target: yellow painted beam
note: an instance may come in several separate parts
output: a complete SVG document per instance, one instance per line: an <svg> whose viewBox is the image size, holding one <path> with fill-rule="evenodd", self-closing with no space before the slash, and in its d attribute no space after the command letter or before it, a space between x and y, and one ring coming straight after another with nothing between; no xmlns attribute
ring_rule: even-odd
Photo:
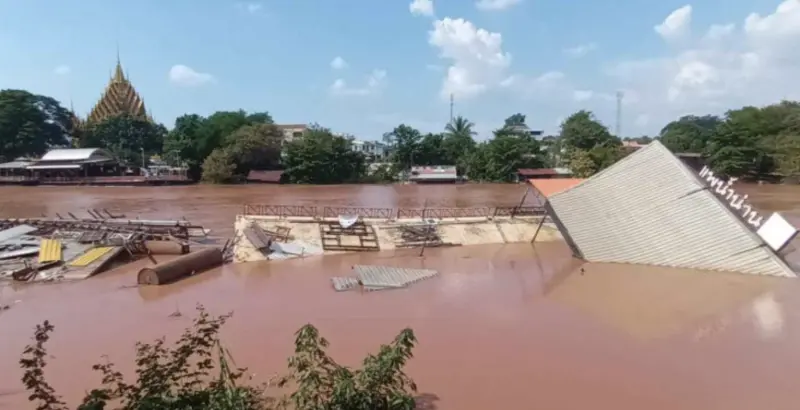
<svg viewBox="0 0 800 410"><path fill-rule="evenodd" d="M58 261L61 261L63 256L62 249L62 244L60 240L54 239L42 239L40 245L40 249L38 263L46 263Z"/></svg>
<svg viewBox="0 0 800 410"><path fill-rule="evenodd" d="M89 265L110 252L117 247L95 247L87 251L80 256L69 262L69 266L78 267L84 267Z"/></svg>

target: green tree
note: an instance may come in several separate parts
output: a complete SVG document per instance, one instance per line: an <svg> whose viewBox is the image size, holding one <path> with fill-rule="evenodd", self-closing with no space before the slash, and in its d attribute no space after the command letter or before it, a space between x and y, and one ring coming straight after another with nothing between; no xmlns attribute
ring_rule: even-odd
<svg viewBox="0 0 800 410"><path fill-rule="evenodd" d="M224 148L218 148L206 157L202 165L202 180L205 182L218 184L232 182L236 168L233 156Z"/></svg>
<svg viewBox="0 0 800 410"><path fill-rule="evenodd" d="M302 138L297 138L285 145L284 165L286 170L284 175L291 183L316 184L334 184L360 181L366 174L366 162L363 154L353 151L350 139L334 135L327 129L315 125L309 128L304 134Z"/></svg>
<svg viewBox="0 0 800 410"><path fill-rule="evenodd" d="M574 150L569 158L570 168L572 175L577 178L587 178L593 175L598 171L598 167L594 159L588 151L580 150Z"/></svg>
<svg viewBox="0 0 800 410"><path fill-rule="evenodd" d="M520 135L504 127L494 132L494 138L484 143L478 145L477 149L470 156L467 162L467 174L470 179L479 181L508 182L513 181L519 168L541 168L543 164L541 151L539 143L535 138L529 135Z"/></svg>
<svg viewBox="0 0 800 410"><path fill-rule="evenodd" d="M474 130L474 124L462 116L458 116L445 126L445 131L442 143L443 155L443 160L442 164L453 165L457 165L461 168L469 154L475 150L476 144L474 137L476 133Z"/></svg>
<svg viewBox="0 0 800 410"><path fill-rule="evenodd" d="M714 133L716 129L722 121L719 117L710 115L700 116L688 115L671 122L664 127L659 134L659 138L662 143L673 152L678 153L703 153L711 137Z"/></svg>
<svg viewBox="0 0 800 410"><path fill-rule="evenodd" d="M526 121L526 116L520 113L517 113L512 115L505 119L504 123L504 127L526 126L527 128Z"/></svg>
<svg viewBox="0 0 800 410"><path fill-rule="evenodd" d="M204 158L209 155L212 151L223 145L226 136L231 134L238 129L244 126L258 123L269 124L273 123L271 116L266 113L260 113L248 114L242 109L237 111L222 111L216 112L207 118L204 123L204 129L200 134L201 138L198 142L198 153L200 158Z"/></svg>
<svg viewBox="0 0 800 410"><path fill-rule="evenodd" d="M781 122L774 111L769 111L756 107L745 107L740 109L728 111L723 122L716 129L709 139L705 152L711 166L716 172L731 177L739 177L756 176L772 172L774 165L765 141L771 136L778 135L782 131Z"/></svg>
<svg viewBox="0 0 800 410"><path fill-rule="evenodd" d="M412 166L416 164L415 159L420 153L420 143L422 139L422 134L417 130L407 125L401 124L390 132L385 134L383 138L386 143L390 145L391 153L391 161L396 165L398 169L408 170Z"/></svg>
<svg viewBox="0 0 800 410"><path fill-rule="evenodd" d="M73 123L69 110L61 106L55 99L21 90L10 90L0 90L0 155L9 160L22 156L40 156L51 148L70 145L66 137L72 133Z"/></svg>
<svg viewBox="0 0 800 410"><path fill-rule="evenodd" d="M594 162L594 166L588 167L582 163L576 163L575 166L583 170L591 169L597 172L611 165L623 156L620 148L621 142L618 138L611 135L606 127L594 118L593 114L588 111L579 111L566 119L562 124L559 139L561 144L560 149L567 157L569 161L568 165L571 170L573 167L572 160L584 161L587 155ZM575 154L578 150L582 153Z"/></svg>
<svg viewBox="0 0 800 410"><path fill-rule="evenodd" d="M417 153L414 159L414 165L455 165L457 161L448 156L445 150L444 143L445 139L442 134L433 134L429 133L422 138L418 146Z"/></svg>
<svg viewBox="0 0 800 410"><path fill-rule="evenodd" d="M403 370L410 359L417 342L412 329L404 329L389 345L382 345L377 353L368 355L359 369L341 366L327 353L328 343L313 325L307 324L296 333L294 355L288 359L289 372L277 380L276 387L290 387L294 390L278 400L267 395L266 386L251 386L245 376L247 369L233 367L232 355L222 344L218 333L232 314L212 317L199 305L199 314L190 328L170 347L163 338L151 343L136 343L136 377L131 383L108 361L92 366L102 377L102 385L88 391L78 410L101 410L112 407L122 410L180 410L197 409L220 410L265 410L275 408L302 410L405 410L415 408L414 395L418 387ZM20 360L24 374L22 380L30 394L29 399L40 410L67 410L67 406L45 379L45 371L47 354L46 345L55 326L46 321L35 329L33 344L26 347Z"/></svg>
<svg viewBox="0 0 800 410"><path fill-rule="evenodd" d="M267 170L278 169L280 164L283 135L280 129L273 124L258 123L251 125L246 125L242 127L225 137L224 146L235 164L235 175L246 176L252 169Z"/></svg>
<svg viewBox="0 0 800 410"><path fill-rule="evenodd" d="M164 138L167 132L163 126L152 122L146 119L124 114L108 118L100 123L92 124L85 130L81 142L81 146L86 148L93 147L107 149L113 153L121 160L131 165L141 165L143 161L142 154L146 155L144 160L151 155L160 154L163 147Z"/></svg>
<svg viewBox="0 0 800 410"><path fill-rule="evenodd" d="M594 115L589 111L582 110L573 114L563 121L560 128L560 136L562 146L567 152L578 149L587 151L598 145L619 145L620 141L609 133L608 128L595 119Z"/></svg>

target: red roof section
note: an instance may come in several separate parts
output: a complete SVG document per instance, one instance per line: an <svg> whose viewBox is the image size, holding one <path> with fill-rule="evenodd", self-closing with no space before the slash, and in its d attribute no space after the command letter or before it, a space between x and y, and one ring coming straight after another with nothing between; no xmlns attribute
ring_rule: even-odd
<svg viewBox="0 0 800 410"><path fill-rule="evenodd" d="M556 176L560 174L554 169L549 168L537 169L522 168L518 170L518 174L528 177L531 176Z"/></svg>
<svg viewBox="0 0 800 410"><path fill-rule="evenodd" d="M585 181L585 179L575 178L556 178L554 179L529 179L528 182L542 195L546 198L548 198L554 194L567 190Z"/></svg>

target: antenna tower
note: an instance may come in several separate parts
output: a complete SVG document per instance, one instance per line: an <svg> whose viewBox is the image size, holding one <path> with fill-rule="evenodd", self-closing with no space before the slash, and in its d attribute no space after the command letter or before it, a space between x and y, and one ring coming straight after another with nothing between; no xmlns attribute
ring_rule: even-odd
<svg viewBox="0 0 800 410"><path fill-rule="evenodd" d="M454 100L454 96L451 92L450 97L450 116L449 120L451 124L453 121Z"/></svg>
<svg viewBox="0 0 800 410"><path fill-rule="evenodd" d="M621 138L621 131L622 109L622 102L624 95L622 91L618 91L616 94L616 122L615 129L616 137Z"/></svg>

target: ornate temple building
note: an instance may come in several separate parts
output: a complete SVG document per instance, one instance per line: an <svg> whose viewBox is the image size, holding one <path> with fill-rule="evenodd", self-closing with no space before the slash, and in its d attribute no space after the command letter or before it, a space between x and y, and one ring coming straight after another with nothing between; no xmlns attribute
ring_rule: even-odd
<svg viewBox="0 0 800 410"><path fill-rule="evenodd" d="M114 116L126 114L143 118L152 121L152 119L146 110L144 102L123 71L122 66L118 56L114 73L99 100L91 110L85 120L78 118L73 109L73 122L80 126L75 127L76 135L72 135L76 140L79 138L80 130L93 123L97 123Z"/></svg>

